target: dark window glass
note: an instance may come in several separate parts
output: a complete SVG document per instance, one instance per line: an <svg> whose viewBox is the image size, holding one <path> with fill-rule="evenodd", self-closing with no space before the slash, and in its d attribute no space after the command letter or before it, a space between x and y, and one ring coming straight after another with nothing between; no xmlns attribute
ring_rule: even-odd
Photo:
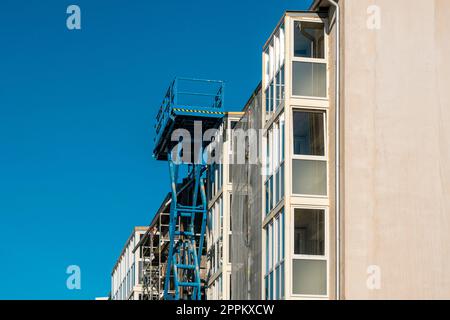
<svg viewBox="0 0 450 320"><path fill-rule="evenodd" d="M303 255L325 255L325 233L324 228L325 214L324 210L304 209L295 209L294 214L294 254Z"/></svg>
<svg viewBox="0 0 450 320"><path fill-rule="evenodd" d="M299 21L294 22L294 56L297 57L314 58L323 59L325 56L324 43L324 24L320 23L309 22Z"/></svg>
<svg viewBox="0 0 450 320"><path fill-rule="evenodd" d="M294 126L293 134L294 148L294 154L296 155L325 156L324 139L324 112L311 112L295 111L293 116Z"/></svg>

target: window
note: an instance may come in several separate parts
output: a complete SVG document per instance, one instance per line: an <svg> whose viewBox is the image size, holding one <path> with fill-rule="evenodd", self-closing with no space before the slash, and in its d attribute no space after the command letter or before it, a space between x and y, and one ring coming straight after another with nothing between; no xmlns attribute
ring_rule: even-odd
<svg viewBox="0 0 450 320"><path fill-rule="evenodd" d="M232 277L230 272L229 277L229 296L228 300L231 300L232 298Z"/></svg>
<svg viewBox="0 0 450 320"><path fill-rule="evenodd" d="M326 64L322 63L299 62L295 61L293 63L293 95L300 96L321 97L325 98L327 94L326 69Z"/></svg>
<svg viewBox="0 0 450 320"><path fill-rule="evenodd" d="M229 231L231 234L232 230L232 214L233 210L232 209L233 197L231 193L229 196L229 213L230 211L229 218Z"/></svg>
<svg viewBox="0 0 450 320"><path fill-rule="evenodd" d="M278 300L284 298L285 294L284 293L284 210L283 208L265 228L266 241L265 260L265 279L264 283L265 287L265 299L269 300L276 299Z"/></svg>
<svg viewBox="0 0 450 320"><path fill-rule="evenodd" d="M301 155L321 156L325 156L324 123L324 112L311 112L295 111L293 117L294 132L293 136L294 146L294 154Z"/></svg>
<svg viewBox="0 0 450 320"><path fill-rule="evenodd" d="M209 216L207 220L208 233L207 236L208 252L207 250L208 262L208 267L211 274L215 274L222 266L223 262L223 209L223 198L219 197L209 211Z"/></svg>
<svg viewBox="0 0 450 320"><path fill-rule="evenodd" d="M285 125L284 112L274 122L271 128L267 131L266 144L266 174L264 186L265 190L265 209L266 215L284 199L284 153L284 131Z"/></svg>
<svg viewBox="0 0 450 320"><path fill-rule="evenodd" d="M285 97L285 34L284 25L282 25L275 33L264 52L264 69L265 67L264 82L265 108L267 120L278 108L282 107Z"/></svg>
<svg viewBox="0 0 450 320"><path fill-rule="evenodd" d="M218 281L218 300L222 300L222 276L221 274L218 278L217 283Z"/></svg>
<svg viewBox="0 0 450 320"><path fill-rule="evenodd" d="M327 68L325 48L325 37L324 24L319 22L299 21L294 21L294 41L293 52L292 75L292 95L297 96L327 98Z"/></svg>
<svg viewBox="0 0 450 320"><path fill-rule="evenodd" d="M325 111L294 110L293 115L293 149L292 172L292 192L295 194L306 195L323 196L327 196L327 167L325 131L326 125Z"/></svg>
<svg viewBox="0 0 450 320"><path fill-rule="evenodd" d="M294 248L293 271L293 293L301 295L327 295L327 262L325 222L325 210L321 209L304 209L296 208L294 211Z"/></svg>
<svg viewBox="0 0 450 320"><path fill-rule="evenodd" d="M228 154L229 152L228 163L228 183L232 183L233 172L234 158L234 130L238 123L238 121L232 121L234 120L230 121L230 126L228 130L227 131L229 138L229 147Z"/></svg>
<svg viewBox="0 0 450 320"><path fill-rule="evenodd" d="M219 201L219 208L220 224L220 236L223 236L223 203L222 198L223 197L219 198L218 203Z"/></svg>
<svg viewBox="0 0 450 320"><path fill-rule="evenodd" d="M300 160L294 159L292 164L293 172L293 184L292 188L294 194L308 195L312 195L327 196L327 187L326 162L322 161Z"/></svg>
<svg viewBox="0 0 450 320"><path fill-rule="evenodd" d="M229 234L229 242L228 246L229 248L228 252L229 258L229 263L232 263L232 234Z"/></svg>
<svg viewBox="0 0 450 320"><path fill-rule="evenodd" d="M229 199L230 200L229 207L230 205L229 210L230 214L229 215L229 221L228 240L228 248L229 246L228 255L228 262L231 263L232 263L232 258L231 254L232 250L232 212L233 212L232 207L232 194L230 194Z"/></svg>
<svg viewBox="0 0 450 320"><path fill-rule="evenodd" d="M311 22L301 21L296 21L294 24L294 57L315 58L322 59L325 57L324 38L324 24L322 23Z"/></svg>
<svg viewBox="0 0 450 320"><path fill-rule="evenodd" d="M320 210L306 210L296 209L294 217L294 254L303 255L325 255L324 240L324 212Z"/></svg>

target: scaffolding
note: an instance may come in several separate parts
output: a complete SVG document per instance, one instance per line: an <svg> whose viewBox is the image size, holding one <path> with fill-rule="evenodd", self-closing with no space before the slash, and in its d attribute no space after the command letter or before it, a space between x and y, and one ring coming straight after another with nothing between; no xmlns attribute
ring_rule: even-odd
<svg viewBox="0 0 450 320"><path fill-rule="evenodd" d="M153 154L156 160L167 161L169 165L170 187L170 217L168 231L169 239L167 261L165 266L164 289L164 300L201 300L204 287L201 271L207 215L207 200L205 190L205 183L207 166L202 153L211 141L204 141L203 136L207 130L218 127L224 114L223 109L223 99L224 87L223 82L219 81L181 78L176 78L170 85L156 118L155 133L155 146ZM174 133L181 130L189 136L178 136L174 140ZM192 154L187 150L193 150Z"/></svg>
<svg viewBox="0 0 450 320"><path fill-rule="evenodd" d="M143 259L142 265L140 268L139 275L143 288L143 300L163 300L164 274L167 261L169 243L170 241L169 235L170 207L170 195L168 194L158 210L149 226L148 230L143 236L135 247L133 252L139 250L140 254Z"/></svg>

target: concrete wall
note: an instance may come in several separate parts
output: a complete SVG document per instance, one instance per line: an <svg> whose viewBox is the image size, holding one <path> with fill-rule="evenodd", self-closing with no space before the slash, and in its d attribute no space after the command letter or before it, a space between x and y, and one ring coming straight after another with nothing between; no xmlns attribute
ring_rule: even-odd
<svg viewBox="0 0 450 320"><path fill-rule="evenodd" d="M346 299L407 299L450 298L450 62L450 0L344 0L344 7L344 80L343 99L344 107L343 149L345 242L344 255L344 293ZM367 8L375 3L381 10L381 30L367 29ZM381 289L371 291L366 284L368 278L367 269L371 265L379 265L381 273Z"/></svg>

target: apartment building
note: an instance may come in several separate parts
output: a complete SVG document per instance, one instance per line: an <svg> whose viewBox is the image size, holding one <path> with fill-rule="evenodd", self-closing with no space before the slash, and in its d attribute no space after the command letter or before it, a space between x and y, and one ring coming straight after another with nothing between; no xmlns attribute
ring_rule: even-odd
<svg viewBox="0 0 450 320"><path fill-rule="evenodd" d="M445 125L450 122L450 66L446 58L450 56L450 25L446 19L450 14L450 2L446 0L315 0L309 11L286 11L262 48L262 80L244 108L242 114L225 116L219 132L223 137L222 160L209 166L207 179L208 215L203 279L206 299L283 299L296 300L321 299L450 299L450 215L450 127ZM113 298L122 292L123 275L115 279L113 271ZM247 136L240 140L237 130L258 132L257 138ZM244 153L243 161L236 161L239 147Z"/></svg>
<svg viewBox="0 0 450 320"><path fill-rule="evenodd" d="M241 243L236 250L236 279L233 283L239 288L233 297L237 299L302 299L306 298L330 299L332 290L333 265L330 259L330 192L330 147L329 128L330 108L328 88L329 68L328 20L326 15L312 12L289 11L283 16L263 49L263 70L260 101L253 99L249 106L250 111L243 119L242 128L247 130L251 128L263 133L258 147L260 164L251 163L241 164L235 177L236 196L232 214L237 216L234 220L245 221L240 231L235 240ZM246 257L251 257L250 262L245 263ZM239 252L243 247L247 254Z"/></svg>
<svg viewBox="0 0 450 320"><path fill-rule="evenodd" d="M126 242L124 247L112 271L111 278L111 300L143 300L143 284L142 269L144 261L140 251L134 250L137 244L147 231L149 227L135 227L133 231Z"/></svg>
<svg viewBox="0 0 450 320"><path fill-rule="evenodd" d="M264 47L263 54L263 100L264 110L262 120L266 153L264 166L267 172L263 177L263 200L264 216L262 225L264 290L264 299L272 299L331 298L333 267L330 262L330 229L332 222L330 218L330 194L332 190L330 178L330 120L329 81L329 61L328 20L326 16L319 13L303 12L287 12Z"/></svg>
<svg viewBox="0 0 450 320"><path fill-rule="evenodd" d="M450 11L450 3L443 1L385 1L343 0L335 2L324 0L314 2L310 11L287 11L263 48L262 103L263 156L261 182L248 182L250 191L262 184L261 212L233 210L232 215L243 216L241 221L258 221L252 214L261 214L261 268L254 264L232 266L232 283L241 286L247 297L260 297L264 299L421 299L450 297L449 252L450 164L450 129L444 124L450 120L448 87L450 71L445 59L450 53L449 25L444 18ZM248 259L258 252L249 250L253 233L243 228L244 238ZM260 275L261 288L248 277L241 281L244 272ZM423 46L417 47L417 39L423 39Z"/></svg>
<svg viewBox="0 0 450 320"><path fill-rule="evenodd" d="M243 113L239 112L229 112L223 120L221 125L218 129L218 134L216 138L218 143L216 148L221 148L217 151L221 155L208 167L207 184L208 210L208 218L206 238L207 252L207 268L208 272L206 290L206 296L208 300L229 300L231 287L231 255L230 257L232 231L231 224L232 178L232 162L233 146L231 136L232 130L239 120Z"/></svg>

